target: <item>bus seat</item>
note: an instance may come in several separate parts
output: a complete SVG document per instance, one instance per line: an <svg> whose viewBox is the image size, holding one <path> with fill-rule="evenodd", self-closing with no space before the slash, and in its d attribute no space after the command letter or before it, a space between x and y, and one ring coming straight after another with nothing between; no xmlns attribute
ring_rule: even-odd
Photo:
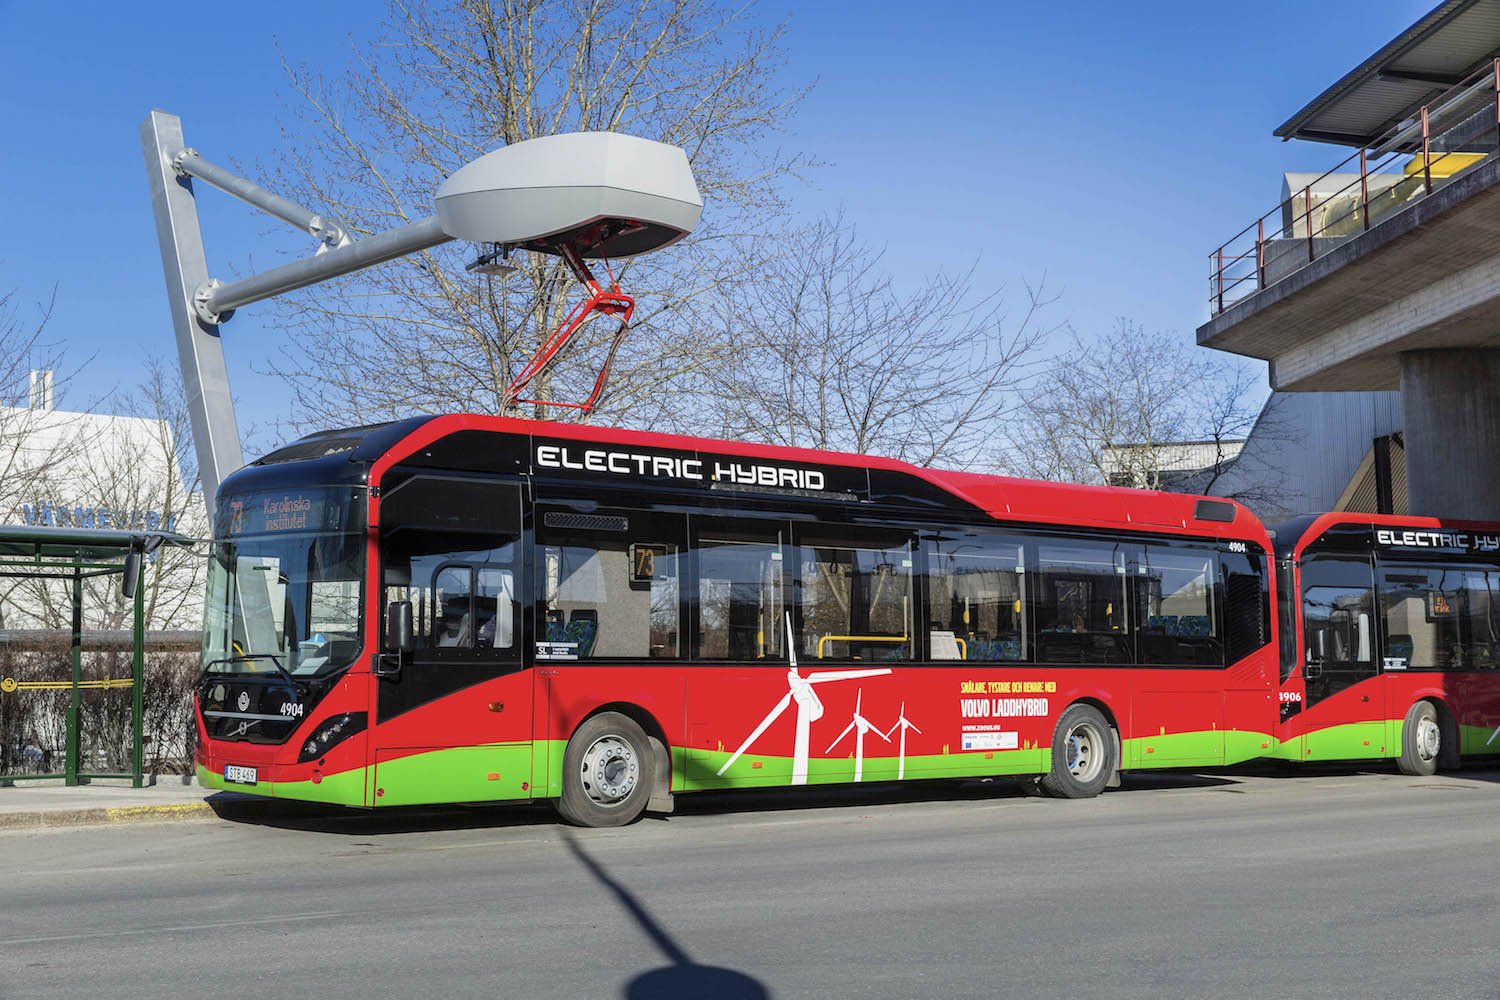
<svg viewBox="0 0 1500 1000"><path fill-rule="evenodd" d="M1412 656L1414 648L1414 642L1410 634L1392 634L1387 638L1386 649L1386 657L1399 658L1409 662Z"/></svg>
<svg viewBox="0 0 1500 1000"><path fill-rule="evenodd" d="M590 654L595 644L598 633L598 624L596 619L581 617L579 612L575 612L565 628L563 641L577 644L577 655L580 659L587 658Z"/></svg>

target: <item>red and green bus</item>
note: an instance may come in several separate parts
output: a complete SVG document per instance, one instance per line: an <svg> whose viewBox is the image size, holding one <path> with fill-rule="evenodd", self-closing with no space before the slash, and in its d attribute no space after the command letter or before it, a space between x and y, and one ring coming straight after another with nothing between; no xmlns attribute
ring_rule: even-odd
<svg viewBox="0 0 1500 1000"><path fill-rule="evenodd" d="M313 435L267 456L226 478L217 499L199 700L197 770L203 786L360 807L550 799L573 823L615 826L697 790L907 779L1020 776L1061 797L1094 796L1128 769L1222 766L1276 752L1278 674L1272 540L1261 523L1234 501L1104 487L1084 487L924 469L879 458L485 416L445 415Z"/></svg>
<svg viewBox="0 0 1500 1000"><path fill-rule="evenodd" d="M1405 773L1419 775L1458 765L1460 754L1500 754L1500 525L1384 515L1336 513L1301 518L1275 527L1282 676L1277 757L1307 762L1394 758Z"/></svg>

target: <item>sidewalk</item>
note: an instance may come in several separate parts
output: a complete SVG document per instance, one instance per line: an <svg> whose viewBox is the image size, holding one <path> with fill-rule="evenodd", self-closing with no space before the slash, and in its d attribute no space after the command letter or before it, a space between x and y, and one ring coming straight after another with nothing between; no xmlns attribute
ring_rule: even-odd
<svg viewBox="0 0 1500 1000"><path fill-rule="evenodd" d="M74 787L20 783L12 787L0 787L0 831L115 823L172 821L211 818L217 814L206 798L211 795L215 804L252 798L205 791L194 784L184 785L177 777L163 777L158 785L137 789L124 785L93 784Z"/></svg>

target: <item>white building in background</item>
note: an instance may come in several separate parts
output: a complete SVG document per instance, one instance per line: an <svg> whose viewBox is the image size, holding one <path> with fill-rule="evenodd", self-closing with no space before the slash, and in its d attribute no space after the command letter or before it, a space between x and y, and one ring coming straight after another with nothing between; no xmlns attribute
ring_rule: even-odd
<svg viewBox="0 0 1500 1000"><path fill-rule="evenodd" d="M171 425L156 418L65 410L55 407L52 372L32 372L28 407L0 407L0 524L67 528L174 532L194 538L206 538L208 528L201 495L184 482ZM174 552L152 562L147 574L148 629L174 631L199 629L202 611L202 550L195 552ZM0 580L0 629L47 627L48 600L35 581ZM93 584L84 610L90 627L109 626L119 607L108 588Z"/></svg>
<svg viewBox="0 0 1500 1000"><path fill-rule="evenodd" d="M1213 469L1227 469L1236 460L1245 444L1243 440L1204 441L1110 444L1102 448L1101 457L1108 485L1141 489L1153 488L1153 481L1164 491L1189 491Z"/></svg>

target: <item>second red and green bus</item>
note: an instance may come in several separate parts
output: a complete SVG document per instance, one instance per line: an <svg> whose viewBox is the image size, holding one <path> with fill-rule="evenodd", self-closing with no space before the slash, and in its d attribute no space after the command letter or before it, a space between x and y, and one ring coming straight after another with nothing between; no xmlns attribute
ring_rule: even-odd
<svg viewBox="0 0 1500 1000"><path fill-rule="evenodd" d="M1500 754L1500 525L1381 515L1325 514L1297 519L1275 528L1280 601L1278 621L1282 649L1276 757L1309 762L1393 758L1407 774L1426 774L1459 764L1460 756Z"/></svg>

